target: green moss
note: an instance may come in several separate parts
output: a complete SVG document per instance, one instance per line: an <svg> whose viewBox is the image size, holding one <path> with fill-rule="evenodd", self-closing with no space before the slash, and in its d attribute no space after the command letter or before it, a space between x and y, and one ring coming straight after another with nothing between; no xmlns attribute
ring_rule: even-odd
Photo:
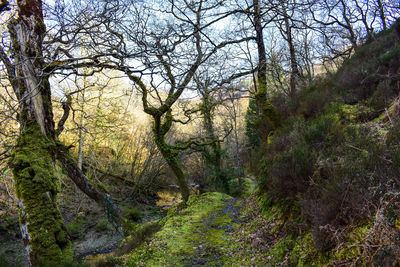
<svg viewBox="0 0 400 267"><path fill-rule="evenodd" d="M366 224L355 228L347 235L347 238L345 244L343 244L342 249L335 253L334 258L339 261L345 261L350 259L359 257L361 255L362 251L362 246L358 246L359 244L363 244L366 234L370 228L370 224Z"/></svg>
<svg viewBox="0 0 400 267"><path fill-rule="evenodd" d="M324 266L328 262L329 258L315 249L313 237L311 232L306 232L303 236L299 237L295 240L295 244L289 254L289 261L291 265L296 266Z"/></svg>
<svg viewBox="0 0 400 267"><path fill-rule="evenodd" d="M244 198L248 197L255 191L257 186L256 182L251 179L247 177L243 179L243 188L240 196Z"/></svg>
<svg viewBox="0 0 400 267"><path fill-rule="evenodd" d="M277 264L283 261L285 257L290 251L293 247L295 243L292 237L288 236L280 240L270 249L268 253L270 257L271 260L270 260L272 264Z"/></svg>
<svg viewBox="0 0 400 267"><path fill-rule="evenodd" d="M281 118L276 108L268 101L266 102L265 102L263 107L262 112L265 117L268 121L269 123L272 127L274 129L280 126L281 124Z"/></svg>
<svg viewBox="0 0 400 267"><path fill-rule="evenodd" d="M213 192L200 195L191 195L187 203L187 207L183 208L182 204L179 204L169 212L167 218L161 231L157 232L151 242L138 248L127 257L127 265L166 266L181 266L187 264L191 264L192 259L196 257L206 258L211 265L213 261L223 261L224 255L220 248L228 246L229 238L225 231L229 227L235 227L230 214L221 213L222 208L225 207L227 201L231 200L231 197L225 194Z"/></svg>
<svg viewBox="0 0 400 267"><path fill-rule="evenodd" d="M102 232L107 231L111 229L109 225L109 223L107 219L103 219L101 220L94 226L94 230L97 232Z"/></svg>
<svg viewBox="0 0 400 267"><path fill-rule="evenodd" d="M143 213L139 208L135 207L125 207L121 209L125 217L135 222L139 221L143 216Z"/></svg>
<svg viewBox="0 0 400 267"><path fill-rule="evenodd" d="M362 103L358 103L353 105L344 104L335 102L328 105L324 108L325 114L334 114L337 116L337 120L339 120L343 123L344 122L364 122L369 120L373 118L376 114L371 107Z"/></svg>
<svg viewBox="0 0 400 267"><path fill-rule="evenodd" d="M139 246L149 238L155 233L160 230L160 226L162 226L157 222L147 222L147 223L140 225L135 225L131 232L132 232L132 234L125 238L120 245L119 249L117 250L116 255L122 255L130 251Z"/></svg>
<svg viewBox="0 0 400 267"><path fill-rule="evenodd" d="M66 225L68 232L72 238L76 239L81 238L83 238L85 235L86 228L85 227L88 221L86 216L77 216L74 220Z"/></svg>
<svg viewBox="0 0 400 267"><path fill-rule="evenodd" d="M56 200L58 185L57 177L55 173L51 151L54 142L41 134L39 126L28 126L20 136L18 140L17 146L10 160L10 166L13 172L17 195L22 201L24 209L20 211L20 225L28 224L28 232L30 236L29 245L32 251L30 256L34 264L45 260L52 262L60 262L66 259L72 259L73 254L70 241L63 225L63 220L57 207Z"/></svg>

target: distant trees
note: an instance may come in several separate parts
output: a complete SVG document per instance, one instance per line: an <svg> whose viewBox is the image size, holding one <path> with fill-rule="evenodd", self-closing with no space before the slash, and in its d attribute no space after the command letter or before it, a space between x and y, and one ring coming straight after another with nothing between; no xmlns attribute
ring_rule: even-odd
<svg viewBox="0 0 400 267"><path fill-rule="evenodd" d="M360 43L364 37L372 37L372 35L381 29L387 29L388 25L394 22L396 17L400 16L399 9L399 3L377 0L355 0L347 1L343 0L329 1L308 1L307 3L310 9L309 10L314 22L320 25L318 26L309 25L320 33L325 45L334 56L338 56L349 55Z"/></svg>
<svg viewBox="0 0 400 267"><path fill-rule="evenodd" d="M124 73L141 93L144 111L152 117L154 122L153 131L156 143L174 173L185 200L189 196L184 174L179 162L179 152L199 142L193 139L176 143L169 143L166 138L173 124L182 122L174 111L175 104L185 92L196 87L193 79L200 67L210 60L213 55L222 50L227 53L226 47L234 45L240 48L234 51L247 51L252 54L255 50L244 49L242 44L255 41L251 46L258 51L249 58L258 58L256 90L255 96L260 114L269 121L268 129L259 129L263 132L267 132L279 125L279 114L270 101L271 94L278 90L284 93L289 99L294 100L305 72L309 81L314 73L314 64L333 51L328 52L329 44L321 50L317 49L311 38L320 37L329 42L329 34L334 34L337 26L348 33L348 39L352 47L356 47L358 41L355 30L358 24L350 19L350 10L356 10L355 3L343 1L337 3L312 1L263 1L255 0L249 4L238 0L235 5L229 6L219 1L194 1L189 3L185 1L154 2L152 6L141 2L121 1L105 1L96 7L82 7L82 11L76 8L79 19L68 28L59 28L55 40L64 40L75 47L79 43L89 50L88 55L79 59L66 52L62 41L57 49L56 57L60 58L59 62L63 67L63 74L84 75L76 71L80 67L88 67L94 72L110 68ZM229 23L233 14L242 20L241 36L226 35L227 31L216 28L217 23ZM282 37L275 43L267 43L272 37L263 35L267 26L271 28L268 33L272 35L277 33ZM69 18L57 11L54 16L61 26ZM253 62L242 63L251 71ZM86 37L78 39L72 36L73 32ZM323 16L319 12L325 12L329 20L325 21ZM316 58L316 49L321 58ZM231 79L239 77L233 73ZM233 60L241 60L237 55Z"/></svg>
<svg viewBox="0 0 400 267"><path fill-rule="evenodd" d="M152 7L138 4L133 8L130 14L133 19L115 27L114 31L119 31L124 40L132 45L121 46L127 49L118 55L127 59L133 51L136 59L141 61L143 68L142 75L138 75L133 71L133 66L126 61L118 69L126 74L131 81L135 84L142 95L143 110L153 118L153 132L155 142L169 166L174 173L183 198L186 202L189 192L185 174L179 162L179 152L195 145L199 145L199 139L182 140L176 144L171 144L166 141L166 137L174 123L186 123L175 118L173 107L184 91L193 86L193 78L198 68L220 49L226 46L239 43L247 39L241 39L223 40L212 34L211 26L228 15L223 13L218 13L218 7L222 6L221 1L200 1L189 3L185 1L172 1L167 4L159 2L157 7L161 12ZM165 17L163 21L156 19L155 14Z"/></svg>

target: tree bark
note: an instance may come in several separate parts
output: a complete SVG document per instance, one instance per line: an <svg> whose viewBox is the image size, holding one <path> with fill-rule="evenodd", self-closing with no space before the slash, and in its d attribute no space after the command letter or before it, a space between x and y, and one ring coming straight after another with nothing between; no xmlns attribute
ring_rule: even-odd
<svg viewBox="0 0 400 267"><path fill-rule="evenodd" d="M296 89L297 79L299 75L299 70L297 61L296 56L295 46L294 45L292 33L292 26L289 20L289 18L284 1L280 0L281 4L284 18L285 28L285 34L284 38L288 44L290 56L291 73L290 74L290 88L289 95L290 99L295 100L296 96Z"/></svg>
<svg viewBox="0 0 400 267"><path fill-rule="evenodd" d="M176 182L177 182L180 189L183 201L187 202L190 193L189 189L184 172L179 162L178 155L180 151L173 149L170 145L165 142L165 134L170 130L172 123L172 117L170 109L165 116L164 122L162 124L160 116L153 116L154 122L153 131L155 142L163 157L175 175Z"/></svg>
<svg viewBox="0 0 400 267"><path fill-rule="evenodd" d="M381 0L377 0L377 4L378 8L379 16L381 20L382 24L383 30L387 30L387 26L385 12L383 4Z"/></svg>
<svg viewBox="0 0 400 267"><path fill-rule="evenodd" d="M214 107L211 102L209 90L206 88L202 88L202 105L201 112L203 116L203 121L204 127L206 131L208 139L213 140L217 140L211 144L212 153L205 148L204 152L206 155L204 156L207 164L211 165L213 168L215 173L215 177L222 185L224 190L227 192L229 191L229 187L227 177L223 174L222 169L222 155L221 144L219 140L218 142L215 133L213 118L213 111Z"/></svg>
<svg viewBox="0 0 400 267"><path fill-rule="evenodd" d="M19 101L20 111L18 117L20 125L20 135L14 152L9 163L13 173L19 205L20 227L29 265L39 266L45 264L59 264L63 262L72 260L73 255L71 243L56 203L57 189L57 177L55 173L54 161L55 157L51 149L55 147L55 135L51 101L51 92L47 74L43 74L44 60L43 62L42 44L45 32L42 10L42 4L40 0L23 1L17 0L18 11L17 18L11 21L8 26L14 54L13 73L8 73L10 78L17 77L17 81L13 81L13 87Z"/></svg>
<svg viewBox="0 0 400 267"><path fill-rule="evenodd" d="M254 25L256 33L256 41L258 52L258 60L259 58L258 66L258 70L257 75L258 83L256 95L255 94L259 114L263 114L263 108L266 102L267 94L267 61L266 57L265 46L263 38L263 34L262 19L261 10L259 0L253 0L254 12Z"/></svg>
<svg viewBox="0 0 400 267"><path fill-rule="evenodd" d="M73 254L71 243L65 227L64 228L63 219L56 203L58 181L55 172L53 162L53 155L49 151L49 147L55 144L49 139L41 133L39 125L31 123L28 127L25 126L21 131L16 148L9 163L12 170L16 188L16 193L19 200L19 207L20 227L23 241L28 258L28 265L39 266L43 264L58 264L72 260Z"/></svg>
<svg viewBox="0 0 400 267"><path fill-rule="evenodd" d="M266 132L270 131L275 128L280 124L280 116L276 110L267 98L267 62L264 42L263 37L262 17L260 4L258 0L253 0L254 12L254 25L256 33L256 44L257 44L259 63L258 61L257 86L256 85L257 91L255 97L259 115L269 123L268 128L259 120L258 126L258 130L261 136L265 135Z"/></svg>
<svg viewBox="0 0 400 267"><path fill-rule="evenodd" d="M88 181L82 170L78 167L77 163L64 145L58 144L56 151L56 156L63 168L79 189L92 199L99 205L104 208L107 214L107 218L121 235L125 235L129 231L131 227L129 223L125 220L119 208L112 200L110 196L99 191Z"/></svg>

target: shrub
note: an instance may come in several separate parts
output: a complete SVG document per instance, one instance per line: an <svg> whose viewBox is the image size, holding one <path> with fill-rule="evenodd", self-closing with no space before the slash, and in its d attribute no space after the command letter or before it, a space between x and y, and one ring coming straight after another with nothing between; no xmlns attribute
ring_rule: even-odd
<svg viewBox="0 0 400 267"><path fill-rule="evenodd" d="M84 227L86 223L87 225L87 217L85 216L78 215L73 221L67 224L66 225L67 230L70 235L72 238L73 239L77 239L81 238L85 236L85 229Z"/></svg>
<svg viewBox="0 0 400 267"><path fill-rule="evenodd" d="M298 110L298 114L305 116L306 118L313 117L321 113L326 105L331 102L335 101L336 97L330 92L324 89L323 84L319 84L313 86L301 93L299 105Z"/></svg>
<svg viewBox="0 0 400 267"><path fill-rule="evenodd" d="M271 168L270 173L271 188L277 196L288 197L294 199L297 193L305 191L307 187L309 178L313 171L313 165L315 158L309 146L305 143L300 143L291 148L291 149L280 154L275 157L270 167Z"/></svg>
<svg viewBox="0 0 400 267"><path fill-rule="evenodd" d="M337 73L314 82L311 86L299 93L297 113L297 117L286 119L281 127L270 136L263 149L258 167L259 194L271 201L267 205L283 203L291 208L300 207L300 213L312 231L316 246L322 251L346 242L346 238L353 228L376 218L378 206L384 195L391 192L398 192L400 184L400 128L396 120L398 107L396 103L392 105L392 122L396 125L387 131L384 126L370 121L382 113L398 94L400 79L394 74L400 71L399 49L394 35L390 30L379 35L378 39L370 39L367 45L358 48L352 57L344 61ZM386 253L395 255L396 246L391 247L390 251L385 248Z"/></svg>
<svg viewBox="0 0 400 267"><path fill-rule="evenodd" d="M380 140L380 133L369 125L359 124L344 126L341 122L337 113L331 112L326 113L308 121L292 119L287 125L276 132L264 154L263 159L259 167L260 171L259 179L260 191L265 193L272 199L275 204L284 200L291 200L285 204L295 207L296 203L300 204L301 213L312 228L317 247L322 250L343 241L347 231L341 232L337 229L344 229L349 225L372 216L374 208L371 204L385 191L394 172L394 168L387 168L391 160L384 145ZM393 134L389 142L397 136Z"/></svg>
<svg viewBox="0 0 400 267"><path fill-rule="evenodd" d="M107 219L103 219L101 220L94 226L94 230L97 232L101 232L110 230L110 227Z"/></svg>
<svg viewBox="0 0 400 267"><path fill-rule="evenodd" d="M369 101L370 106L376 110L381 111L393 101L394 97L396 97L397 93L396 88L395 90L395 85L391 79L384 79L386 80L381 80L376 87L376 89L372 95Z"/></svg>
<svg viewBox="0 0 400 267"><path fill-rule="evenodd" d="M385 148L376 137L376 133L368 127L361 125L352 125L343 129L341 143L337 143L335 148L333 148L335 157L333 164L321 164L323 168L318 168L320 173L323 171L324 175L314 174L314 186L311 187L299 198L303 213L308 222L313 226L313 232L316 243L319 249L324 249L330 246L340 243L346 235L346 231L342 231L349 225L353 225L356 222L371 217L374 210L373 204L385 190L386 183L391 179L391 174L387 167L387 161L381 156L385 154ZM319 175L319 179L315 177Z"/></svg>
<svg viewBox="0 0 400 267"><path fill-rule="evenodd" d="M124 207L122 210L125 217L135 222L139 221L143 217L143 213L139 208L135 207Z"/></svg>

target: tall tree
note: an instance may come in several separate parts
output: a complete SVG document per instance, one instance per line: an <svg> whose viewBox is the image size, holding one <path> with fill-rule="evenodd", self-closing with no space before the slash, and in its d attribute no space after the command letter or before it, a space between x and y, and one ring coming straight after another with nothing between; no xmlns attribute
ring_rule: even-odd
<svg viewBox="0 0 400 267"><path fill-rule="evenodd" d="M13 51L13 63L1 49L1 58L7 69L10 82L18 99L20 111L18 118L20 126L20 134L9 164L12 170L16 187L16 193L19 200L19 208L20 226L29 264L39 266L45 262L59 263L65 261L72 260L72 247L61 215L56 203L57 193L57 178L54 165L56 144L51 99L51 93L48 74L42 73L45 65L43 58L42 46L45 33L41 0L24 1L17 0L17 15L8 25Z"/></svg>
<svg viewBox="0 0 400 267"><path fill-rule="evenodd" d="M268 99L267 90L268 85L267 74L267 60L263 34L263 24L261 6L259 0L253 0L253 24L256 35L256 43L258 55L258 67L256 88L256 92L255 96L259 114L268 121L269 126L267 127L270 129L266 129L260 124L259 130L262 134L273 129L279 125L279 115Z"/></svg>
<svg viewBox="0 0 400 267"><path fill-rule="evenodd" d="M261 8L259 0L253 0L254 16L254 21L253 23L256 35L256 40L258 55L258 66L257 79L256 100L257 104L260 115L261 114L267 100L267 60L265 47L263 34L262 17Z"/></svg>
<svg viewBox="0 0 400 267"><path fill-rule="evenodd" d="M41 0L32 1L17 1L17 13L16 18L10 20L8 27L9 39L12 46L11 51L7 51L7 47L0 47L0 58L4 65L7 72L7 78L12 88L19 104L17 117L20 128L20 132L17 143L11 157L9 165L13 172L17 194L20 200L20 219L24 242L31 264L37 265L42 261L59 262L72 259L71 243L64 227L62 218L56 204L57 188L57 178L54 167L55 159L59 160L69 176L82 191L106 209L109 220L122 232L121 225L130 227L123 218L121 212L108 195L102 193L95 189L78 167L76 161L69 151L67 147L58 140L58 136L63 130L71 108L71 98L67 96L67 100L63 104L64 113L56 128L53 117L49 76L58 70L63 70L66 66L57 62L53 56L49 56L49 47L44 47L44 39L46 34ZM77 62L78 60L70 59L68 63ZM54 43L54 39L50 39L46 43ZM4 6L1 11L7 10L9 6ZM67 50L62 50L70 55Z"/></svg>
<svg viewBox="0 0 400 267"><path fill-rule="evenodd" d="M296 49L294 44L294 40L292 31L294 27L293 22L291 18L294 16L294 11L295 7L292 6L289 10L289 1L279 0L279 4L277 8L279 13L282 17L283 22L282 24L278 23L278 27L279 27L282 37L287 43L289 50L290 65L291 71L290 70L289 96L293 101L296 96L296 90L297 80L300 74L298 63L296 55Z"/></svg>

